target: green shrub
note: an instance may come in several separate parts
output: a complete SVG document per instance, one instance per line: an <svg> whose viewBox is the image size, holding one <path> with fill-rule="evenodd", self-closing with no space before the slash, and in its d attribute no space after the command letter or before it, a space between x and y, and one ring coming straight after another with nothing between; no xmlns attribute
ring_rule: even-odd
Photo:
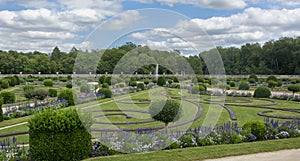
<svg viewBox="0 0 300 161"><path fill-rule="evenodd" d="M273 80L270 80L266 83L268 83L268 87L272 89L276 86L277 86L277 82Z"/></svg>
<svg viewBox="0 0 300 161"><path fill-rule="evenodd" d="M43 111L36 115L32 117L28 124L29 128L29 143L30 159L37 161L41 161L72 160L77 161L87 158L92 149L91 137L90 133L86 130L81 118L85 118L83 122L85 123L86 127L90 127L92 123L91 117L84 116L80 117L75 109L68 109L66 110L47 110Z"/></svg>
<svg viewBox="0 0 300 161"><path fill-rule="evenodd" d="M173 79L174 84L175 83L179 83L179 82L178 78L174 76Z"/></svg>
<svg viewBox="0 0 300 161"><path fill-rule="evenodd" d="M15 95L15 93L11 92L4 91L0 93L0 95L3 99L3 103L6 104L10 103L14 103L16 98Z"/></svg>
<svg viewBox="0 0 300 161"><path fill-rule="evenodd" d="M111 83L112 77L108 76L110 77L106 77L105 82L106 83L109 85L111 85Z"/></svg>
<svg viewBox="0 0 300 161"><path fill-rule="evenodd" d="M239 86L239 90L249 90L250 88L250 86L245 82L241 82Z"/></svg>
<svg viewBox="0 0 300 161"><path fill-rule="evenodd" d="M99 83L102 84L105 82L106 77L105 76L101 76L99 79Z"/></svg>
<svg viewBox="0 0 300 161"><path fill-rule="evenodd" d="M300 92L300 85L296 84L289 84L291 85L287 85L289 86L287 87L289 91L292 91L293 92L293 96L296 92Z"/></svg>
<svg viewBox="0 0 300 161"><path fill-rule="evenodd" d="M58 79L62 82L67 82L68 80L68 78L66 77L61 77Z"/></svg>
<svg viewBox="0 0 300 161"><path fill-rule="evenodd" d="M107 88L108 90L109 86L108 83L103 83L102 86L102 88Z"/></svg>
<svg viewBox="0 0 300 161"><path fill-rule="evenodd" d="M44 81L45 78L43 77L38 77L38 81Z"/></svg>
<svg viewBox="0 0 300 161"><path fill-rule="evenodd" d="M202 84L199 84L199 91L206 91L207 89L206 85Z"/></svg>
<svg viewBox="0 0 300 161"><path fill-rule="evenodd" d="M251 74L248 79L249 82L252 83L258 82L258 79L256 75L255 74ZM251 80L250 81L250 79L251 79Z"/></svg>
<svg viewBox="0 0 300 161"><path fill-rule="evenodd" d="M172 84L173 82L173 80L169 79L168 82L168 84Z"/></svg>
<svg viewBox="0 0 300 161"><path fill-rule="evenodd" d="M112 92L107 88L101 88L100 90L99 88L98 94L103 94L104 96L104 98L111 98L112 96Z"/></svg>
<svg viewBox="0 0 300 161"><path fill-rule="evenodd" d="M44 100L48 95L48 91L47 91L40 89L39 90L35 90L33 94L36 99L40 100Z"/></svg>
<svg viewBox="0 0 300 161"><path fill-rule="evenodd" d="M235 87L236 85L236 83L234 81L230 81L229 83L230 87Z"/></svg>
<svg viewBox="0 0 300 161"><path fill-rule="evenodd" d="M269 98L271 95L271 90L270 92L269 88L265 87L258 87L254 92L254 93L253 97L256 98Z"/></svg>
<svg viewBox="0 0 300 161"><path fill-rule="evenodd" d="M55 89L49 89L48 92L48 96L52 97L56 97L57 95L57 90Z"/></svg>
<svg viewBox="0 0 300 161"><path fill-rule="evenodd" d="M68 82L66 85L66 88L72 88L72 82Z"/></svg>
<svg viewBox="0 0 300 161"><path fill-rule="evenodd" d="M243 128L246 129L250 129L252 134L256 136L258 140L264 140L266 135L266 127L264 123L257 121L251 121L247 122L246 124L244 124Z"/></svg>
<svg viewBox="0 0 300 161"><path fill-rule="evenodd" d="M165 77L158 77L157 84L157 85L162 86L164 86L166 84L166 80Z"/></svg>
<svg viewBox="0 0 300 161"><path fill-rule="evenodd" d="M1 89L5 89L9 88L9 84L7 80L4 79L0 81L1 87Z"/></svg>
<svg viewBox="0 0 300 161"><path fill-rule="evenodd" d="M137 81L132 80L129 82L129 86L132 86L133 87L137 86Z"/></svg>
<svg viewBox="0 0 300 161"><path fill-rule="evenodd" d="M145 89L144 83L137 83L137 88L143 90Z"/></svg>
<svg viewBox="0 0 300 161"><path fill-rule="evenodd" d="M163 122L167 128L168 123L170 122L174 122L180 119L182 112L180 103L178 101L170 99L169 99L165 101L157 101L151 104L149 108L149 112L151 116L154 120Z"/></svg>
<svg viewBox="0 0 300 161"><path fill-rule="evenodd" d="M34 90L34 86L32 85L26 85L23 87L23 91L33 90L32 91Z"/></svg>
<svg viewBox="0 0 300 161"><path fill-rule="evenodd" d="M43 84L46 86L53 86L53 81L51 79L47 79L45 80L44 80Z"/></svg>
<svg viewBox="0 0 300 161"><path fill-rule="evenodd" d="M273 75L271 75L267 78L266 82L267 80L267 82L271 80L277 82L277 78Z"/></svg>
<svg viewBox="0 0 300 161"><path fill-rule="evenodd" d="M4 120L2 108L3 100L4 99L0 97L0 122L2 122Z"/></svg>
<svg viewBox="0 0 300 161"><path fill-rule="evenodd" d="M19 83L17 78L13 76L11 76L3 78L6 79L8 82L10 87L11 86L12 87L19 84Z"/></svg>
<svg viewBox="0 0 300 161"><path fill-rule="evenodd" d="M58 98L59 99L66 99L69 106L71 106L75 105L76 100L76 96L75 93L73 93L72 89L66 88L68 89L64 89L59 93Z"/></svg>
<svg viewBox="0 0 300 161"><path fill-rule="evenodd" d="M198 94L199 92L199 87L195 86L193 86L191 90L191 93L194 94Z"/></svg>
<svg viewBox="0 0 300 161"><path fill-rule="evenodd" d="M56 81L58 80L58 77L51 77L51 80Z"/></svg>
<svg viewBox="0 0 300 161"><path fill-rule="evenodd" d="M88 84L82 84L80 87L80 92L85 93L89 93L90 92L90 88Z"/></svg>

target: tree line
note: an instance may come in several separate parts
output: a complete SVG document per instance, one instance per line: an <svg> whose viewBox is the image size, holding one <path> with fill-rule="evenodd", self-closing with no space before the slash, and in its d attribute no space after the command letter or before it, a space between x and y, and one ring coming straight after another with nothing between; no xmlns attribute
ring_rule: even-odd
<svg viewBox="0 0 300 161"><path fill-rule="evenodd" d="M204 61L204 55L209 55L211 50L202 52L196 55L185 57L180 55L180 51L176 50L172 51L165 51L153 50L146 46L142 46L129 42L124 45L119 47L105 50L91 51L81 51L74 48L69 52L61 52L59 48L55 47L51 53L47 54L36 51L26 53L14 51L0 51L0 72L3 74L18 74L21 72L25 74L31 74L40 72L43 74L54 74L58 72L61 74L72 74L74 70L77 73L84 73L88 74L90 72L99 74L125 72L144 74L155 73L156 64L165 64L159 67L159 74L165 73L170 74L180 73L183 71L186 73L194 72L196 74L209 74L207 65ZM277 40L272 40L265 42L262 46L258 43L249 43L245 44L240 47L217 47L223 61L226 73L231 75L248 74L257 74L296 75L300 74L300 37L293 38L289 37L284 37ZM127 68L130 71L122 71Z"/></svg>

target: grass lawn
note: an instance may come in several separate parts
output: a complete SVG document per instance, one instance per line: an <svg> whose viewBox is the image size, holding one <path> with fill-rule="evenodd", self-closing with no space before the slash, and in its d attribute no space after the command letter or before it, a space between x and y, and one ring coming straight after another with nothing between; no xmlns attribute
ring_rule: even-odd
<svg viewBox="0 0 300 161"><path fill-rule="evenodd" d="M300 148L300 138L291 138L293 139L288 139L265 141L248 143L220 145L199 147L193 148L180 149L160 151L147 153L135 154L118 155L105 157L91 158L85 161L99 161L103 160L108 161L126 161L137 160L141 161L146 160L144 161L159 160L166 161L200 160L225 157L228 156L232 156L264 152L276 151L286 149L293 149Z"/></svg>

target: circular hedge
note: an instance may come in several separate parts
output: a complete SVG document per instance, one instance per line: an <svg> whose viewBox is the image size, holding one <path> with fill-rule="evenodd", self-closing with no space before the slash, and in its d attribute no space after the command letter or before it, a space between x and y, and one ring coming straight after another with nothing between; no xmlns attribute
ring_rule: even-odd
<svg viewBox="0 0 300 161"><path fill-rule="evenodd" d="M91 136L89 132L85 128L80 118L88 118L84 121L86 126L90 127L92 123L91 117L80 117L75 109L68 109L66 110L46 110L32 117L29 123L29 147L30 155L31 159L36 161L61 160L75 160L73 161L81 160L87 158L90 153L92 149Z"/></svg>
<svg viewBox="0 0 300 161"><path fill-rule="evenodd" d="M253 97L256 98L269 98L271 95L271 90L270 92L269 88L265 87L258 87L254 92L254 93Z"/></svg>

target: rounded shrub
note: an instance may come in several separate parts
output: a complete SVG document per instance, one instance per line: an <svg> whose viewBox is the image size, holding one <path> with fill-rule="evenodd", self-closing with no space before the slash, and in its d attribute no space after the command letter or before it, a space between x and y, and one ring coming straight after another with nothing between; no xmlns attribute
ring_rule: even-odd
<svg viewBox="0 0 300 161"><path fill-rule="evenodd" d="M133 87L137 86L137 81L132 80L129 82L129 86L132 86Z"/></svg>
<svg viewBox="0 0 300 161"><path fill-rule="evenodd" d="M5 89L9 88L9 84L7 80L4 79L0 81L0 83L1 85L0 84L1 89Z"/></svg>
<svg viewBox="0 0 300 161"><path fill-rule="evenodd" d="M77 161L87 158L92 150L91 136L89 132L84 128L92 126L92 120L89 116L79 113L74 109L68 109L66 110L47 110L43 111L38 114L33 116L29 121L28 125L29 129L29 143L30 159L37 161L43 161L66 160L72 160Z"/></svg>
<svg viewBox="0 0 300 161"><path fill-rule="evenodd" d="M252 83L258 82L258 78L255 74L251 74L248 79L249 82Z"/></svg>
<svg viewBox="0 0 300 161"><path fill-rule="evenodd" d="M258 87L254 92L254 93L253 97L256 98L269 98L271 96L271 92L269 88L265 87Z"/></svg>
<svg viewBox="0 0 300 161"><path fill-rule="evenodd" d="M109 85L113 84L111 83L112 77L108 76L110 77L106 77L105 82L106 83Z"/></svg>
<svg viewBox="0 0 300 161"><path fill-rule="evenodd" d="M266 127L264 123L257 121L250 121L246 123L246 125L245 123L243 127L244 129L248 129L250 130L252 134L256 136L258 140L264 140L266 135Z"/></svg>
<svg viewBox="0 0 300 161"><path fill-rule="evenodd" d="M166 80L165 77L158 77L157 84L157 85L162 86L164 86L166 84Z"/></svg>
<svg viewBox="0 0 300 161"><path fill-rule="evenodd" d="M199 92L199 87L195 86L193 86L191 90L191 93L194 94L198 94Z"/></svg>
<svg viewBox="0 0 300 161"><path fill-rule="evenodd" d="M236 85L236 83L234 81L230 81L229 83L230 87L235 87Z"/></svg>
<svg viewBox="0 0 300 161"><path fill-rule="evenodd" d="M99 89L98 93L100 96L104 96L104 98L111 98L112 96L112 92L107 88L103 88Z"/></svg>
<svg viewBox="0 0 300 161"><path fill-rule="evenodd" d="M6 104L10 103L14 103L16 98L15 95L15 93L11 92L4 91L0 93L0 95L3 99L3 103Z"/></svg>
<svg viewBox="0 0 300 161"><path fill-rule="evenodd" d="M147 79L145 79L144 82L145 85L147 85L151 82Z"/></svg>
<svg viewBox="0 0 300 161"><path fill-rule="evenodd" d="M241 82L239 86L239 90L249 90L250 88L250 86L246 83L248 82Z"/></svg>
<svg viewBox="0 0 300 161"><path fill-rule="evenodd" d="M72 88L73 86L71 82L69 82L66 84L66 88Z"/></svg>
<svg viewBox="0 0 300 161"><path fill-rule="evenodd" d="M89 93L90 92L90 88L88 84L82 84L80 87L80 92L85 93Z"/></svg>
<svg viewBox="0 0 300 161"><path fill-rule="evenodd" d="M105 82L106 77L105 76L101 76L99 79L99 83L102 84Z"/></svg>
<svg viewBox="0 0 300 161"><path fill-rule="evenodd" d="M3 100L4 99L0 97L0 122L2 122L4 120L2 108Z"/></svg>
<svg viewBox="0 0 300 161"><path fill-rule="evenodd" d="M38 77L38 81L44 81L45 78L43 77Z"/></svg>
<svg viewBox="0 0 300 161"><path fill-rule="evenodd" d="M52 97L56 97L57 95L57 90L55 89L48 89L48 96Z"/></svg>
<svg viewBox="0 0 300 161"><path fill-rule="evenodd" d="M266 82L267 80L267 82L271 80L277 82L277 78L273 75L271 75L267 78Z"/></svg>
<svg viewBox="0 0 300 161"><path fill-rule="evenodd" d="M109 86L108 83L103 83L102 86L102 88L107 88L108 90Z"/></svg>
<svg viewBox="0 0 300 161"><path fill-rule="evenodd" d="M43 84L46 86L51 86L49 87L53 86L53 81L51 79L47 79L45 80L44 80Z"/></svg>
<svg viewBox="0 0 300 161"><path fill-rule="evenodd" d="M71 106L75 105L76 97L75 93L73 93L72 89L66 88L67 89L63 89L60 93L59 92L58 99L66 99L69 106Z"/></svg>
<svg viewBox="0 0 300 161"><path fill-rule="evenodd" d="M39 90L35 90L33 94L36 99L40 100L44 100L48 95L48 91L47 91L40 89Z"/></svg>
<svg viewBox="0 0 300 161"><path fill-rule="evenodd" d="M145 89L144 83L137 83L137 88L143 90Z"/></svg>
<svg viewBox="0 0 300 161"><path fill-rule="evenodd" d="M61 77L58 79L62 82L67 82L68 80L68 78L66 77Z"/></svg>
<svg viewBox="0 0 300 161"><path fill-rule="evenodd" d="M207 89L206 85L202 84L199 84L199 91L206 91Z"/></svg>

